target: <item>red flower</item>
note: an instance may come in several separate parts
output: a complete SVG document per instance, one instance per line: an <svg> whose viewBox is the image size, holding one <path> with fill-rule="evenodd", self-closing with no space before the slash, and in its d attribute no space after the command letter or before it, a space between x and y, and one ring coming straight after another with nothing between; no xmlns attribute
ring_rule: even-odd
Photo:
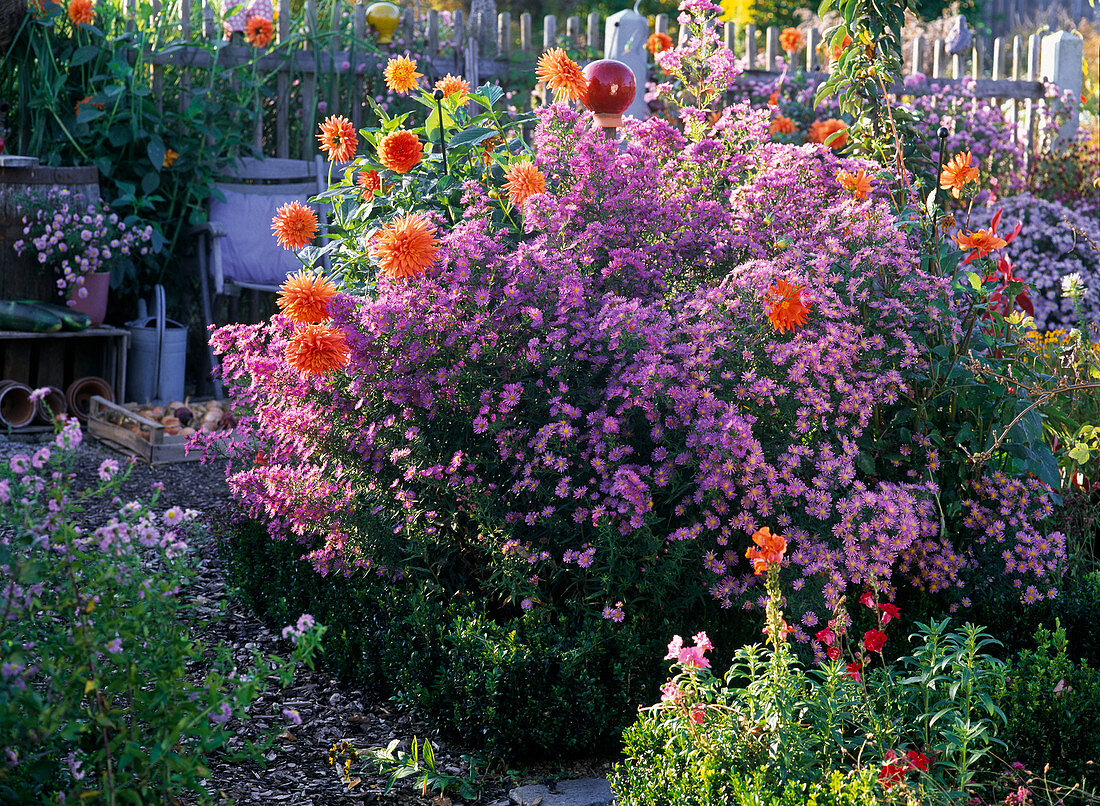
<svg viewBox="0 0 1100 806"><path fill-rule="evenodd" d="M832 646L835 640L835 636L830 627L827 627L815 634L816 639L826 646Z"/></svg>
<svg viewBox="0 0 1100 806"><path fill-rule="evenodd" d="M887 637L885 633L877 629L868 631L864 634L863 641L863 645L866 650L870 652L880 652L885 644Z"/></svg>
<svg viewBox="0 0 1100 806"><path fill-rule="evenodd" d="M888 789L902 782L904 778L907 768L905 764L900 763L900 759L893 750L888 750L885 755L885 762L881 768L878 777L884 788Z"/></svg>
<svg viewBox="0 0 1100 806"><path fill-rule="evenodd" d="M875 605L872 591L867 591L862 594L860 598L859 602L867 607L874 609Z"/></svg>
<svg viewBox="0 0 1100 806"><path fill-rule="evenodd" d="M886 625L893 619L899 617L900 611L895 605L888 603L878 605L878 608L881 612L881 622L882 626Z"/></svg>
<svg viewBox="0 0 1100 806"><path fill-rule="evenodd" d="M906 755L908 763L911 769L927 772L929 768L929 759L923 754L917 751L909 750Z"/></svg>
<svg viewBox="0 0 1100 806"><path fill-rule="evenodd" d="M827 657L831 660L835 660L839 659L840 655L840 649L835 646L829 646L826 652Z"/></svg>
<svg viewBox="0 0 1100 806"><path fill-rule="evenodd" d="M859 661L855 661L855 662L848 664L846 668L846 675L857 682L861 682L861 672L863 668L863 664Z"/></svg>

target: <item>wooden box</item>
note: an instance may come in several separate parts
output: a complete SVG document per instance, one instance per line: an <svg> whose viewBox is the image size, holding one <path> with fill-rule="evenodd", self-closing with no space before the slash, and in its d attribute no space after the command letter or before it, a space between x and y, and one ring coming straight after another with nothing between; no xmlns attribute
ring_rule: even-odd
<svg viewBox="0 0 1100 806"><path fill-rule="evenodd" d="M88 423L89 433L100 441L124 453L153 465L200 460L202 451L185 452L188 437L182 434L168 434L164 425L140 415L136 409L115 404L99 396L93 396Z"/></svg>

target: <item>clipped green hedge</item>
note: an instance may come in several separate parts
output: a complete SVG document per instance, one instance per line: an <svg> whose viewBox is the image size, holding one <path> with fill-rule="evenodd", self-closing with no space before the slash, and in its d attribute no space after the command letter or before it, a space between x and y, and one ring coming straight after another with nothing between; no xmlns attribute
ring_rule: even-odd
<svg viewBox="0 0 1100 806"><path fill-rule="evenodd" d="M262 524L244 518L228 526L228 538L218 542L228 578L256 613L273 625L287 624L306 611L328 627L321 664L343 677L384 696L392 696L478 748L513 758L575 756L596 753L618 753L623 729L635 718L638 705L654 703L667 669L662 658L670 635L690 631L692 625L642 622L634 626L615 624L575 609L549 621L530 611L514 617L512 608L493 610L492 603L422 589L417 581L397 581L373 575L319 577L306 560L301 544L271 540ZM729 647L746 637L728 632L718 640Z"/></svg>

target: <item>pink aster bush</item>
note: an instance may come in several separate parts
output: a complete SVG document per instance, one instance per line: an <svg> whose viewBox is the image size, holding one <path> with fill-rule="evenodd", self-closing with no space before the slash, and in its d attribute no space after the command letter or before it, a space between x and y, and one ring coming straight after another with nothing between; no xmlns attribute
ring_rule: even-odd
<svg viewBox="0 0 1100 806"><path fill-rule="evenodd" d="M737 547L767 522L782 530L789 544L783 568L794 640L810 643L805 627L827 619L853 589L873 589L889 600L904 591L933 591L958 599L1008 551L1029 559L1002 565L994 583L1049 592L1064 553L1064 536L1044 528L1050 473L1014 502L1001 499L1003 482L1049 466L1050 452L1028 428L1007 432L995 457L1003 476L987 473L955 446L976 454L1017 412L974 393L972 355L1001 368L1013 324L991 308L989 284L957 282L962 254L947 242L930 261L917 229L892 206L890 173L819 146L770 142L767 112L736 105L715 116L687 106L685 130L660 119L626 123L622 145L606 138L590 116L556 104L539 112L533 159L548 188L525 201L521 226L505 225L492 180L466 182L458 219L439 228L439 257L419 278L394 280L380 273L365 287L347 287L328 304L331 326L344 334L351 358L345 371L303 377L284 358L295 325L286 318L222 328L212 338L225 380L244 415L236 439L221 446L237 458L229 483L246 514L263 522L274 539L297 539L318 572L383 582L396 599L418 596L474 608L485 624L595 631L609 656L651 671L639 655L667 625L696 618L707 609L764 606L763 590ZM779 332L769 318L776 288L797 288L806 323ZM836 175L863 169L874 177L870 194L860 199L840 186ZM1002 532L990 539L983 518L964 511L966 498L974 512L1007 505ZM356 272L370 265L353 232L341 242ZM730 613L706 627L712 635L741 621ZM616 698L634 697L637 689L607 678Z"/></svg>

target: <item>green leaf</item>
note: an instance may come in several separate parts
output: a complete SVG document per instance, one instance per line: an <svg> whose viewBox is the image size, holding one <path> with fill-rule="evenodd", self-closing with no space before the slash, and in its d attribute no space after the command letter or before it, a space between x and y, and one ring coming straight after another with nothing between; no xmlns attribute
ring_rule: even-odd
<svg viewBox="0 0 1100 806"><path fill-rule="evenodd" d="M165 145L159 136L154 135L147 144L147 155L155 170L158 172L162 169L166 151Z"/></svg>
<svg viewBox="0 0 1100 806"><path fill-rule="evenodd" d="M89 62L102 52L102 47L95 45L85 45L75 50L69 62L70 68L80 66Z"/></svg>
<svg viewBox="0 0 1100 806"><path fill-rule="evenodd" d="M448 141L448 148L455 148L463 146L468 146L480 143L496 135L496 130L482 127L473 127L457 134Z"/></svg>

